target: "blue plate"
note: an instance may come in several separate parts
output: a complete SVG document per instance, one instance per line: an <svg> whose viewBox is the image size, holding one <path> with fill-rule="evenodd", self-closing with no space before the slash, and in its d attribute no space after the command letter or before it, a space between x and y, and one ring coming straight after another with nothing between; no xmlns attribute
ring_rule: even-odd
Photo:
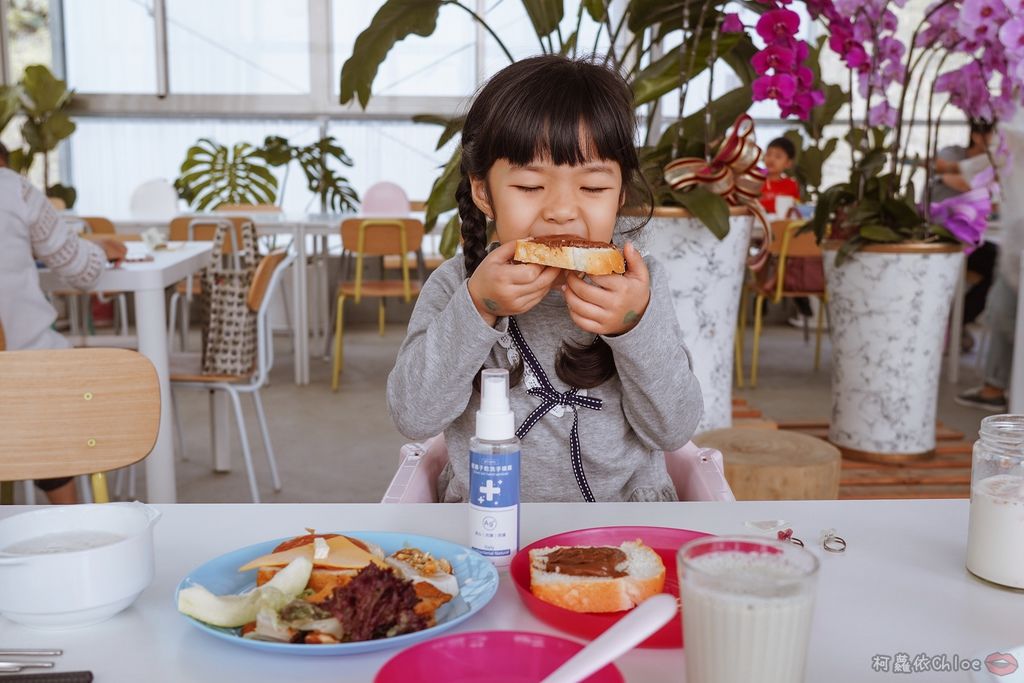
<svg viewBox="0 0 1024 683"><path fill-rule="evenodd" d="M241 638L239 630L212 626L187 616L188 621L206 633L241 646L273 653L320 656L358 654L406 646L429 639L461 623L483 608L494 596L498 587L498 573L489 561L464 546L431 537L393 532L344 532L346 535L379 545L387 555L406 547L414 547L450 562L459 585L460 595L436 611L437 625L420 631L384 639L329 645L316 645L270 642ZM283 538L245 547L222 555L198 567L181 581L175 594L175 607L178 591L198 583L217 595L239 594L255 588L256 570L239 573L238 568L255 558L272 552L275 547L287 539Z"/></svg>

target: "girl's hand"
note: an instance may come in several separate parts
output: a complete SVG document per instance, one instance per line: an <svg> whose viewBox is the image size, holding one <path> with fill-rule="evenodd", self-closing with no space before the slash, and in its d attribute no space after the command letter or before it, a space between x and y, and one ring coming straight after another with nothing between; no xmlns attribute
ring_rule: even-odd
<svg viewBox="0 0 1024 683"><path fill-rule="evenodd" d="M520 264L511 262L515 252L515 241L509 241L486 256L469 279L468 288L473 302L484 321L490 326L494 325L499 317L521 314L533 308L547 294L556 278L562 273L561 269L533 264Z"/></svg>
<svg viewBox="0 0 1024 683"><path fill-rule="evenodd" d="M616 274L591 276L592 284L572 274L567 277L563 290L572 320L581 330L602 335L615 335L624 333L634 328L645 312L650 299L649 272L643 259L631 243L627 243L624 252L627 272L622 275Z"/></svg>

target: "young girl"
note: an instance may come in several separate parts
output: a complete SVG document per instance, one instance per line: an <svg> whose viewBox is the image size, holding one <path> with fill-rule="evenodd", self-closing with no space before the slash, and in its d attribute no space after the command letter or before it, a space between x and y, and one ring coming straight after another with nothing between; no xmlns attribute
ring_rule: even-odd
<svg viewBox="0 0 1024 683"><path fill-rule="evenodd" d="M521 494L522 501L653 501L677 499L661 452L678 449L689 440L703 411L702 398L659 265L625 244L626 273L580 278L577 273L513 261L515 239L563 234L609 243L628 189L641 182L631 91L620 75L594 63L546 55L520 61L499 72L482 88L468 112L462 135L461 181L457 193L465 257L447 260L424 285L388 384L388 406L401 433L418 440L444 432L450 459L437 484L442 502L467 501L469 439L474 435L479 398L477 375L483 367L508 368L512 376L511 401L522 443Z"/></svg>

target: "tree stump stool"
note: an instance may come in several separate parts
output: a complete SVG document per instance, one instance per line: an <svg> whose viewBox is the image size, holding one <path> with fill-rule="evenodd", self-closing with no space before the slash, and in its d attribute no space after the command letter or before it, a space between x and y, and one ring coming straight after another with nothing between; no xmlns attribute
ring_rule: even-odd
<svg viewBox="0 0 1024 683"><path fill-rule="evenodd" d="M725 474L737 500L779 500L834 499L838 497L841 466L841 454L837 448L823 440L796 432L734 428L725 428L699 434L692 439L698 446L717 449L723 454Z"/></svg>

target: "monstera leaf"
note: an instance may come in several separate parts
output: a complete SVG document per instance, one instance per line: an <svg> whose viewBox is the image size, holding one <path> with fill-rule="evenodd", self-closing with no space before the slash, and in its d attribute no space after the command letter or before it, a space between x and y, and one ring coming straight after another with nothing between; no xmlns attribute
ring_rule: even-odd
<svg viewBox="0 0 1024 683"><path fill-rule="evenodd" d="M208 138L202 138L190 147L180 169L181 174L175 183L180 196L196 210L214 209L221 204L274 204L276 199L278 181L266 164L260 150L247 143L237 143L231 149Z"/></svg>
<svg viewBox="0 0 1024 683"><path fill-rule="evenodd" d="M358 195L349 183L348 179L338 174L331 166L331 161L350 167L354 164L342 147L338 145L333 137L326 137L316 142L297 149L295 156L306 178L308 189L321 199L323 205L333 211L356 210L359 200Z"/></svg>

